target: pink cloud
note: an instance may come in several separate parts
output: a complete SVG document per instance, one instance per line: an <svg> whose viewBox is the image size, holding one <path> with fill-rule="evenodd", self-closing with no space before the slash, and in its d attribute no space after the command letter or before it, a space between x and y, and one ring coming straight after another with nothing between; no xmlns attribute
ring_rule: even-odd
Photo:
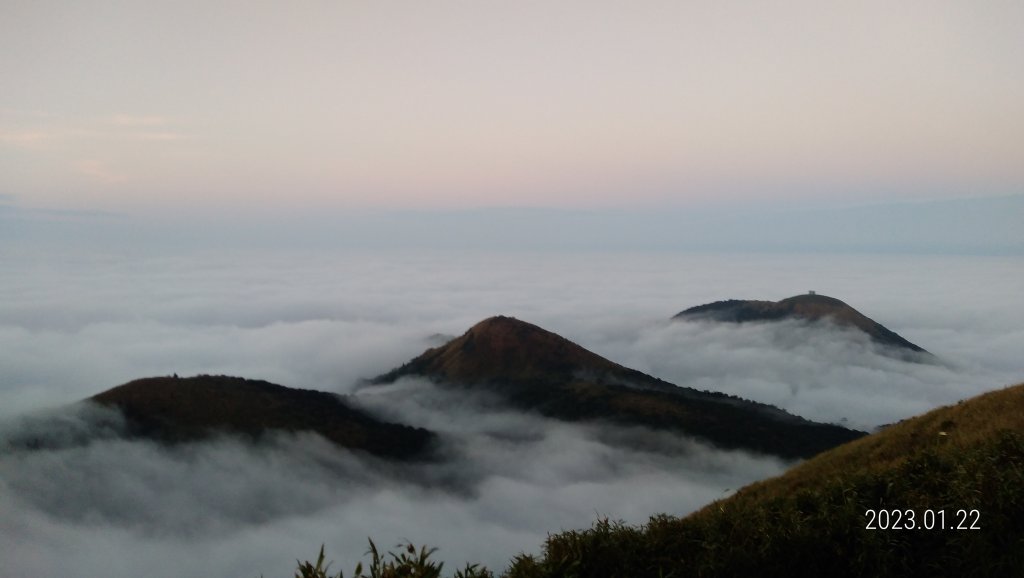
<svg viewBox="0 0 1024 578"><path fill-rule="evenodd" d="M37 148L51 140L53 135L45 131L33 130L25 130L21 131L0 131L0 142L18 147L29 148Z"/></svg>
<svg viewBox="0 0 1024 578"><path fill-rule="evenodd" d="M111 122L117 126L136 127L150 127L163 126L169 124L169 120L165 117L156 115L140 115L118 114L111 117Z"/></svg>
<svg viewBox="0 0 1024 578"><path fill-rule="evenodd" d="M124 182L128 180L127 175L112 168L106 162L93 159L78 160L74 165L75 169L81 174L85 175L96 181L106 184L115 184Z"/></svg>

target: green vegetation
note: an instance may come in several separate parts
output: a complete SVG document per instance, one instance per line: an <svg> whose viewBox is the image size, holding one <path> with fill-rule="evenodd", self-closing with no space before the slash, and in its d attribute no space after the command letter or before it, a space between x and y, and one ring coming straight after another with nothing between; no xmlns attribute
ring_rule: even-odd
<svg viewBox="0 0 1024 578"><path fill-rule="evenodd" d="M767 496L744 495L717 503L692 516L681 519L659 515L640 528L601 522L589 530L560 533L549 538L541 558L516 560L507 575L514 577L565 576L784 576L976 576L1021 575L1024 567L1024 436L1008 433L959 457L949 452L926 451L887 472L851 475L816 488L803 488L790 495ZM976 520L970 515L958 516L958 510L979 510L978 530L866 529L866 510L914 510L916 527L924 524L925 510L944 511L944 524L969 526Z"/></svg>
<svg viewBox="0 0 1024 578"><path fill-rule="evenodd" d="M441 578L443 563L430 560L430 556L437 550L421 547L418 552L413 544L398 545L401 550L398 554L389 551L385 556L380 553L374 542L370 540L368 553L371 557L370 565L366 568L368 574L364 574L362 562L358 563L351 578ZM307 561L299 563L295 578L332 578L328 571L329 563L325 565L325 557L322 545L315 565ZM453 578L493 578L493 574L485 568L474 564L467 564L464 568L454 573ZM344 578L344 573L339 571L336 578Z"/></svg>
<svg viewBox="0 0 1024 578"><path fill-rule="evenodd" d="M817 456L776 478L756 483L685 518L658 514L639 527L601 519L591 529L550 534L539 556L519 555L503 574L509 578L567 577L842 576L1024 576L1024 384L938 409ZM887 511L884 523L877 511ZM866 528L873 518L876 529Z"/></svg>

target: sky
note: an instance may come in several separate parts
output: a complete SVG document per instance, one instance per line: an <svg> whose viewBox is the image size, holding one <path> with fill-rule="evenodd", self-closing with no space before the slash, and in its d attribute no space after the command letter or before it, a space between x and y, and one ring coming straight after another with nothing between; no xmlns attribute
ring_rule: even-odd
<svg viewBox="0 0 1024 578"><path fill-rule="evenodd" d="M610 359L677 384L737 394L816 420L869 429L1023 379L1024 275L1024 5L1014 1L784 2L443 1L433 2L68 2L7 0L0 8L0 444L40 431L58 440L110 426L108 417L67 405L131 379L152 375L222 373L344 394L492 314L512 315L556 332ZM357 395L366 408L441 430L454 460L409 471L334 450L313 437L282 437L259 449L230 438L175 450L112 439L36 453L0 452L0 558L14 574L135 576L288 575L321 544L349 572L371 536L385 547L406 539L437 546L449 565L478 560L498 569L519 551L537 552L547 532L587 526L602 514L636 523L657 511L684 513L787 467L775 458L720 451L690 440L513 415L482 398L452 398L428 384L412 381ZM810 290L839 298L938 356L939 364L913 364L882 355L862 336L817 325L715 326L667 321L686 307L727 298L780 299Z"/></svg>
<svg viewBox="0 0 1024 578"><path fill-rule="evenodd" d="M768 3L644 1L486 2L129 2L102 0L74 2L10 0L0 8L0 200L19 209L149 215L256 215L278 218L372 210L439 210L517 207L592 209L689 207L712 203L850 204L1018 195L1024 182L1024 67L1024 6L1012 0L825 3L801 0Z"/></svg>

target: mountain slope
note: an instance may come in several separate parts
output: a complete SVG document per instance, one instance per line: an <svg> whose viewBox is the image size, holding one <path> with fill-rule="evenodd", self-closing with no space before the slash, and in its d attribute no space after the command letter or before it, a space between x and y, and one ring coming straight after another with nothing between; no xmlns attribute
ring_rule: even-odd
<svg viewBox="0 0 1024 578"><path fill-rule="evenodd" d="M498 386L508 386L541 383L560 383L588 373L592 373L624 383L635 382L637 386L653 389L666 389L675 387L668 383L616 364L556 334L529 323L505 316L495 316L479 322L462 335L439 347L430 349L401 367L374 379L378 382L390 382L404 375L425 375L442 379L448 382L465 384L486 383Z"/></svg>
<svg viewBox="0 0 1024 578"><path fill-rule="evenodd" d="M564 420L600 420L672 430L698 437L721 447L752 450L791 458L806 457L864 435L838 426L808 421L774 407L723 394L680 387L612 362L562 337L531 324L499 315L478 323L461 336L440 347L431 349L402 366L374 379L370 383L388 383L407 376L425 377L448 387L479 388L499 394L514 406Z"/></svg>
<svg viewBox="0 0 1024 578"><path fill-rule="evenodd" d="M293 432L307 431L316 433L341 446L391 458L410 458L426 452L434 436L426 430L380 421L366 413L347 405L341 397L325 392L289 388L267 382L233 377L203 375L189 378L165 377L139 379L95 395L89 399L99 404L119 408L127 420L130 434L170 442L193 441L221 432L257 437L274 430Z"/></svg>
<svg viewBox="0 0 1024 578"><path fill-rule="evenodd" d="M1024 388L1022 384L927 413L816 456L779 477L754 484L683 519L659 515L640 528L602 522L589 530L551 535L542 558L522 557L513 562L509 577L562 576L567 570L578 576L782 576L1024 576Z"/></svg>
<svg viewBox="0 0 1024 578"><path fill-rule="evenodd" d="M875 342L895 349L919 353L929 352L864 315L839 299L818 294L804 294L784 299L777 302L754 300L725 300L697 306L685 310L675 315L672 319L683 320L689 319L739 323L757 321L775 321L787 319L814 321L826 319L840 326L855 328L865 333Z"/></svg>

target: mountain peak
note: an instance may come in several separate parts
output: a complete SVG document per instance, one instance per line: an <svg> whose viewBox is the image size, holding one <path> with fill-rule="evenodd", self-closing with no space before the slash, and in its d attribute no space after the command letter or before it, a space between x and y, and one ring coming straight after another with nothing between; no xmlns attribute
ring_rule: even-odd
<svg viewBox="0 0 1024 578"><path fill-rule="evenodd" d="M538 412L549 417L571 421L596 420L675 431L695 436L722 447L747 449L788 457L805 457L863 434L837 426L810 422L773 407L715 392L704 392L674 385L638 371L617 364L563 337L534 325L510 317L496 316L479 322L459 337L440 347L430 349L402 366L372 380L371 384L389 383L406 376L427 378L441 385L480 389L495 393L513 406Z"/></svg>
<svg viewBox="0 0 1024 578"><path fill-rule="evenodd" d="M486 347L490 352L501 355L514 354L518 351L532 349L541 345L545 346L557 341L568 341L553 333L533 324L512 317L499 315L485 319L472 326L462 337L479 345Z"/></svg>
<svg viewBox="0 0 1024 578"><path fill-rule="evenodd" d="M533 324L509 316L493 316L477 323L463 334L442 346L430 349L404 366L374 380L378 382L391 381L405 374L421 374L456 383L472 383L502 381L523 381L542 382L565 379L578 372L603 371L620 368L617 364L589 351L567 339Z"/></svg>
<svg viewBox="0 0 1024 578"><path fill-rule="evenodd" d="M740 300L732 299L710 303L689 308L675 315L673 319L699 319L721 322L777 321L791 319L810 321L827 320L837 325L858 329L869 336L875 342L895 349L927 354L927 351L864 315L838 298L811 293L790 297L776 302L761 300Z"/></svg>
<svg viewBox="0 0 1024 578"><path fill-rule="evenodd" d="M101 405L118 408L125 416L132 435L173 443L199 440L220 432L257 438L271 431L306 432L316 433L338 445L386 457L409 458L424 455L434 436L425 430L384 422L350 405L340 396L326 392L289 388L264 381L225 376L200 375L193 377L158 377L139 379L92 396L90 400Z"/></svg>
<svg viewBox="0 0 1024 578"><path fill-rule="evenodd" d="M780 303L791 303L795 305L814 306L820 306L826 308L836 308L851 307L847 304L838 298L819 294L813 292L794 296L781 300Z"/></svg>
<svg viewBox="0 0 1024 578"><path fill-rule="evenodd" d="M478 332L499 331L503 329L514 328L532 328L543 331L542 329L537 326L510 316L500 315L496 315L480 321L471 327L468 332Z"/></svg>

